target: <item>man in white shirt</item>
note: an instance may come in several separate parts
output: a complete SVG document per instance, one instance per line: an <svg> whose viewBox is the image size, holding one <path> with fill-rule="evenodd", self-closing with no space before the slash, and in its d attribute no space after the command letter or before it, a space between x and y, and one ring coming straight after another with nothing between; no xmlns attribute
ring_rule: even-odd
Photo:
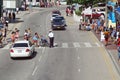
<svg viewBox="0 0 120 80"><path fill-rule="evenodd" d="M48 34L50 45L49 44L50 49L52 47L54 47L54 34L51 29Z"/></svg>

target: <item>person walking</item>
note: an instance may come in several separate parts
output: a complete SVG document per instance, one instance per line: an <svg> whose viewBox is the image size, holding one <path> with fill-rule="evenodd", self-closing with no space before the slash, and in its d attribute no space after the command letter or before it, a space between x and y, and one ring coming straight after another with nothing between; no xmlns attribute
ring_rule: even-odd
<svg viewBox="0 0 120 80"><path fill-rule="evenodd" d="M29 40L29 34L27 29L25 29L24 35L24 39L27 40Z"/></svg>
<svg viewBox="0 0 120 80"><path fill-rule="evenodd" d="M117 41L117 45L118 55L118 62L120 59L120 35L119 33Z"/></svg>
<svg viewBox="0 0 120 80"><path fill-rule="evenodd" d="M6 39L7 35L7 29L5 27L2 34L3 36L2 42L3 40L6 45L7 43Z"/></svg>
<svg viewBox="0 0 120 80"><path fill-rule="evenodd" d="M51 29L48 34L50 46L49 44L50 49L52 47L54 47L54 34Z"/></svg>
<svg viewBox="0 0 120 80"><path fill-rule="evenodd" d="M16 9L17 15L19 11L19 10L18 6Z"/></svg>
<svg viewBox="0 0 120 80"><path fill-rule="evenodd" d="M105 42L105 46L109 45L108 44L109 36L109 31L107 29L104 33Z"/></svg>
<svg viewBox="0 0 120 80"><path fill-rule="evenodd" d="M19 31L18 29L15 33L15 40L18 40L19 38Z"/></svg>
<svg viewBox="0 0 120 80"><path fill-rule="evenodd" d="M12 18L13 22L15 22L16 16L15 12L13 10L12 14Z"/></svg>
<svg viewBox="0 0 120 80"><path fill-rule="evenodd" d="M69 8L66 8L66 16L68 16L68 14Z"/></svg>
<svg viewBox="0 0 120 80"><path fill-rule="evenodd" d="M9 16L8 14L9 20L9 22L11 22L12 16L11 11L9 11Z"/></svg>
<svg viewBox="0 0 120 80"><path fill-rule="evenodd" d="M27 30L30 37L31 37L32 32L30 28L27 29Z"/></svg>
<svg viewBox="0 0 120 80"><path fill-rule="evenodd" d="M6 19L5 24L5 26L8 31L8 21Z"/></svg>
<svg viewBox="0 0 120 80"><path fill-rule="evenodd" d="M14 30L11 34L11 37L12 45L15 41L15 34Z"/></svg>

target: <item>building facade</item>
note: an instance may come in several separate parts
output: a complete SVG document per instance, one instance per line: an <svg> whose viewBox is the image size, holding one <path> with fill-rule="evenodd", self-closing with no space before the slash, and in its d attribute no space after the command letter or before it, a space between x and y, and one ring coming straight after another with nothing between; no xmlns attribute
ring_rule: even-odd
<svg viewBox="0 0 120 80"><path fill-rule="evenodd" d="M16 9L17 7L21 7L22 3L22 0L3 0L3 9Z"/></svg>

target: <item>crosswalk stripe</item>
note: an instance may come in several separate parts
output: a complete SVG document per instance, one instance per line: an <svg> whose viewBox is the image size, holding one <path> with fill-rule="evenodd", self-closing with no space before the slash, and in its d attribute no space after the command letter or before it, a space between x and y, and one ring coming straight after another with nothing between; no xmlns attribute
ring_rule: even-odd
<svg viewBox="0 0 120 80"><path fill-rule="evenodd" d="M65 48L80 48L84 47L88 48L93 47L99 47L103 46L96 42L95 43L83 42L82 43L78 42L73 42L71 46L71 43L60 43L62 44L54 47L56 48L60 48L58 47ZM2 48L0 49L10 49L11 44L8 44ZM42 49L44 47L41 46L39 47L34 47L37 49Z"/></svg>
<svg viewBox="0 0 120 80"><path fill-rule="evenodd" d="M80 44L76 42L73 43L74 47L80 47Z"/></svg>
<svg viewBox="0 0 120 80"><path fill-rule="evenodd" d="M68 44L66 43L62 43L62 47L64 48L68 48Z"/></svg>
<svg viewBox="0 0 120 80"><path fill-rule="evenodd" d="M92 47L90 43L86 42L87 43L84 43L86 47Z"/></svg>

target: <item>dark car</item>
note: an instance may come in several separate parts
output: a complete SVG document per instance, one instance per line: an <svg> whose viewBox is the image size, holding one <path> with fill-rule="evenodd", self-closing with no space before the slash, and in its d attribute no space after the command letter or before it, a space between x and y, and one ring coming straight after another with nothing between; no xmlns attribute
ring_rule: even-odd
<svg viewBox="0 0 120 80"><path fill-rule="evenodd" d="M54 10L53 9L52 14L57 14L61 15L61 12L58 10Z"/></svg>
<svg viewBox="0 0 120 80"><path fill-rule="evenodd" d="M51 23L51 27L53 30L58 29L64 29L65 30L67 25L66 24L66 23L63 19L59 18L54 18L52 22Z"/></svg>
<svg viewBox="0 0 120 80"><path fill-rule="evenodd" d="M54 18L62 18L60 19L64 20L66 19L62 16L57 16Z"/></svg>

